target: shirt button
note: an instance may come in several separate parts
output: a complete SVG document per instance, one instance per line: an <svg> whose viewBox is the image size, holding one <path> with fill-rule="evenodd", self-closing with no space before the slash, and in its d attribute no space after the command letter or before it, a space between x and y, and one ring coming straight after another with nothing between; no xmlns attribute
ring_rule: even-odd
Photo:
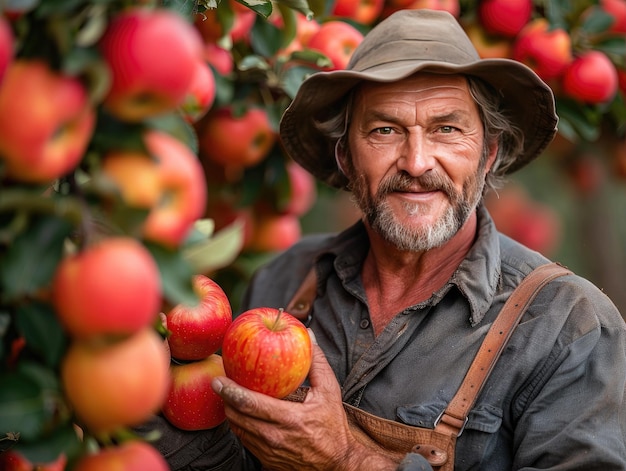
<svg viewBox="0 0 626 471"><path fill-rule="evenodd" d="M369 327L370 323L371 322L367 319L362 319L359 324L362 329L367 329Z"/></svg>

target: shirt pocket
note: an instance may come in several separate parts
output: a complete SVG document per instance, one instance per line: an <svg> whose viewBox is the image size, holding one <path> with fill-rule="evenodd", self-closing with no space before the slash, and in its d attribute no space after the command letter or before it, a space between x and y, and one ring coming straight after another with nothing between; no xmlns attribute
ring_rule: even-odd
<svg viewBox="0 0 626 471"><path fill-rule="evenodd" d="M400 421L406 424L413 426L434 429L435 422L447 405L446 403L440 402L435 403L400 406L397 409L397 416ZM471 410L464 430L474 430L490 434L497 432L501 426L503 413L501 409L487 404L479 404Z"/></svg>

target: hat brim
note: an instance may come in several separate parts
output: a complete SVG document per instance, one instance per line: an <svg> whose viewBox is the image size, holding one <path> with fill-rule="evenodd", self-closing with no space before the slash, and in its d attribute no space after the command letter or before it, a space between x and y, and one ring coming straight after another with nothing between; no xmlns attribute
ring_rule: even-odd
<svg viewBox="0 0 626 471"><path fill-rule="evenodd" d="M364 71L342 70L315 73L303 82L296 96L282 117L280 127L281 141L287 153L297 162L319 179L333 187L342 188L347 184L345 177L337 169L334 153L334 142L330 142L316 127L315 121L329 117L335 110L352 88L365 81L384 83L397 81L419 72L427 72L443 74L460 74L477 77L490 84L500 95L502 110L514 124L520 128L524 136L523 150L507 170L507 174L516 171L537 157L554 138L558 121L552 90L528 67L517 61L503 58L498 59L483 59L467 64L459 65L429 61L398 61L382 64Z"/></svg>

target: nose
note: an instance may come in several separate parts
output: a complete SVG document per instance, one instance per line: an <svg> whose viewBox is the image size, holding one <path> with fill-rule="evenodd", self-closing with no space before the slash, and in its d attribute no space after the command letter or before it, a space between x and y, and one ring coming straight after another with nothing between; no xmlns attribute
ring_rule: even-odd
<svg viewBox="0 0 626 471"><path fill-rule="evenodd" d="M423 129L414 129L407 132L406 138L400 149L400 154L396 164L399 171L403 171L414 177L420 176L433 169L436 164L436 160L434 156L434 149L432 145L424 135Z"/></svg>

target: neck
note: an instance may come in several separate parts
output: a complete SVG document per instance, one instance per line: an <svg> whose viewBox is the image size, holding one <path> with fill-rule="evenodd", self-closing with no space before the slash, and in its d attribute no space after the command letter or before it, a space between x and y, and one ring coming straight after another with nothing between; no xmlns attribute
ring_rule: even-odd
<svg viewBox="0 0 626 471"><path fill-rule="evenodd" d="M475 211L461 228L447 243L442 246L420 253L399 251L382 239L366 225L370 239L370 248L363 267L363 278L366 290L374 289L384 296L391 295L404 296L412 301L409 305L427 299L447 282L471 248L475 238L477 229L477 215Z"/></svg>

